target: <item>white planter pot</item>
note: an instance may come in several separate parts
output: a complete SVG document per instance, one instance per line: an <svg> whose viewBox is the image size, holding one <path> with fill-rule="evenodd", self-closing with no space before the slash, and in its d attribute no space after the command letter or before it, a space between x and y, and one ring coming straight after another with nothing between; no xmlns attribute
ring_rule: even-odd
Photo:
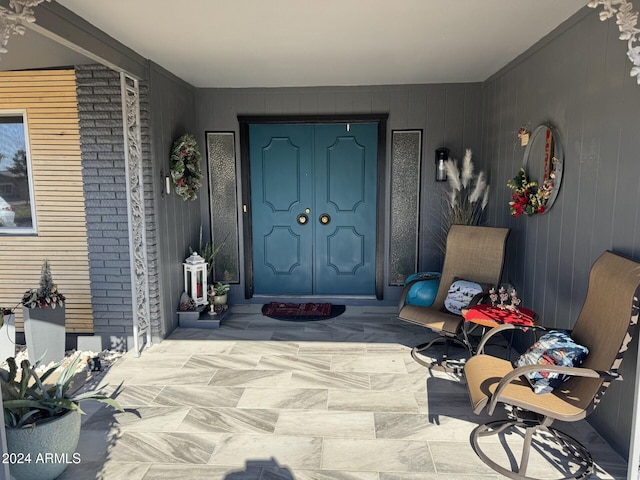
<svg viewBox="0 0 640 480"><path fill-rule="evenodd" d="M41 359L41 364L46 365L52 362L58 362L64 358L66 333L65 330L65 307L47 308L43 309L39 308L29 308L23 307L25 337L27 348L29 363L34 364L37 360Z"/></svg>
<svg viewBox="0 0 640 480"><path fill-rule="evenodd" d="M15 461L11 461L10 470L12 477L18 480L52 480L60 476L69 464L77 463L81 460L79 455L75 455L80 434L81 420L81 414L77 411L71 411L62 416L35 426L28 426L24 428L6 428L7 448L9 455L15 454ZM22 457L23 463L18 463ZM25 461L29 457L29 462Z"/></svg>
<svg viewBox="0 0 640 480"><path fill-rule="evenodd" d="M15 357L16 350L15 339L15 314L4 315L4 324L0 330L0 362L5 360L10 357Z"/></svg>

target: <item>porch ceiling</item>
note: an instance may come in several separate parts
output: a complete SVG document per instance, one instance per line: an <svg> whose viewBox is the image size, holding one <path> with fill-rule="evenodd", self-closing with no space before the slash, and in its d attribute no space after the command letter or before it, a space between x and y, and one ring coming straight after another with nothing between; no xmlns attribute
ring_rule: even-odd
<svg viewBox="0 0 640 480"><path fill-rule="evenodd" d="M164 0L57 0L63 5L121 42L197 87L258 87L398 84L483 81L519 55L586 4L586 0L394 0L332 0L312 1L290 0L184 0L180 2Z"/></svg>

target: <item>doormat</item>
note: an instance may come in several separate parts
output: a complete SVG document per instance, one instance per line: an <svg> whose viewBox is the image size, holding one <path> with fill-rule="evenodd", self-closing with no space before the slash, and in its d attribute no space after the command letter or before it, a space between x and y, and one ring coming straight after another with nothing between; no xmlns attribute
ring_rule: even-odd
<svg viewBox="0 0 640 480"><path fill-rule="evenodd" d="M344 305L334 305L330 303L291 303L271 302L262 306L262 314L275 319L291 321L302 321L323 320L333 318L342 314L346 309Z"/></svg>

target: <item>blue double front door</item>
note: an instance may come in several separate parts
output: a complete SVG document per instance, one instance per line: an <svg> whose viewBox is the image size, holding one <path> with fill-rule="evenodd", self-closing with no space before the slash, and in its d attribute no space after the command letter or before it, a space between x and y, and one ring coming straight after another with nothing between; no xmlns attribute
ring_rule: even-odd
<svg viewBox="0 0 640 480"><path fill-rule="evenodd" d="M376 237L376 211L377 123L361 123L348 126L344 124L255 124L249 126L251 185L251 220L252 228L254 293L280 295L375 295Z"/></svg>

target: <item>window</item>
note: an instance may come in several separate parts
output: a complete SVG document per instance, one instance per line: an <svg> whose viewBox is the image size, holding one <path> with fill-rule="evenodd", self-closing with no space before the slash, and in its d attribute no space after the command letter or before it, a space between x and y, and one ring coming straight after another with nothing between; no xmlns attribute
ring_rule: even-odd
<svg viewBox="0 0 640 480"><path fill-rule="evenodd" d="M27 130L26 111L0 111L0 234L10 234L31 233L35 232L35 215L29 151L27 139Z"/></svg>

